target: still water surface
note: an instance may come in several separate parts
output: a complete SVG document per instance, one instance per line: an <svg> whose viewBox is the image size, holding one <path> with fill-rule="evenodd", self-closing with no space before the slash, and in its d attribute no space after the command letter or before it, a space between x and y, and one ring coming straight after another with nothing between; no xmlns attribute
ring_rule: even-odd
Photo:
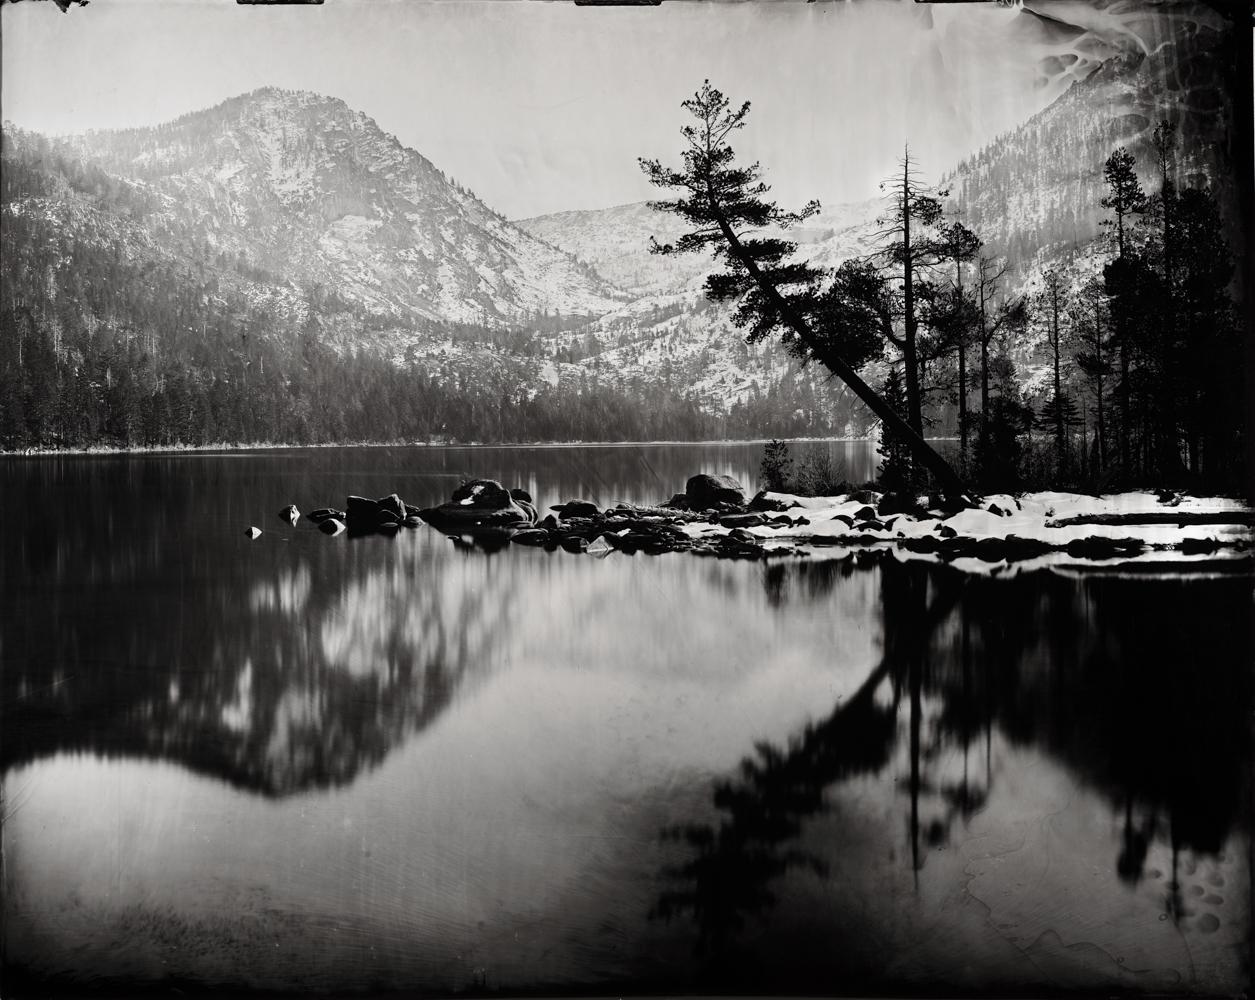
<svg viewBox="0 0 1255 1000"><path fill-rule="evenodd" d="M277 521L279 507L338 505L350 491L434 505L472 474L527 488L543 506L573 497L658 503L698 470L755 479L759 445L686 445L600 448L346 449L245 454L0 460L5 513L25 527L0 536L5 960L26 975L65 982L185 982L285 989L810 991L1059 989L1236 992L1249 983L1250 583L1070 579L1044 572L1009 580L967 578L946 568L852 562L730 563L684 556L588 558L515 546L494 555L462 551L426 526L391 538L331 538ZM856 482L874 471L866 444L799 445L830 450Z"/></svg>

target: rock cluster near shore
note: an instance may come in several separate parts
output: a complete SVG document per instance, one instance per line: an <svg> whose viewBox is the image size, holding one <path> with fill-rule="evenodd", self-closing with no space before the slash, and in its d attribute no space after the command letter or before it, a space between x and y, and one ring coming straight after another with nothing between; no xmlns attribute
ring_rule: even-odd
<svg viewBox="0 0 1255 1000"><path fill-rule="evenodd" d="M744 488L731 477L700 474L688 479L685 491L654 507L620 503L604 508L587 499L573 499L553 506L542 516L528 492L482 478L464 483L439 507L420 509L407 504L395 493L377 500L350 495L343 510L323 508L304 516L326 534L392 534L427 523L462 545L493 551L514 544L593 555L684 552L720 558L749 559L813 555L835 548L857 550L860 562L888 555L953 563L966 570L998 572L1012 566L1066 563L1161 563L1167 558L1185 569L1201 560L1249 563L1252 511L1241 501L1138 493L1099 497L1059 493L1002 495L944 505L940 497L903 497L862 490L843 496L812 498L763 492L746 501ZM281 519L295 525L294 506L280 512Z"/></svg>

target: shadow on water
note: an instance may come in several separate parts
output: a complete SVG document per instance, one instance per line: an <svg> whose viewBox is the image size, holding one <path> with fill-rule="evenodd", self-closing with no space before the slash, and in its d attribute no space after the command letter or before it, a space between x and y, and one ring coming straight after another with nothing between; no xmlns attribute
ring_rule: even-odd
<svg viewBox="0 0 1255 1000"><path fill-rule="evenodd" d="M718 817L714 822L667 827L661 839L685 845L686 859L663 869L666 884L650 916L667 920L686 915L697 927L697 949L721 975L750 973L749 958L734 947L749 918L763 922L777 899L771 885L795 868L826 876L826 859L799 846L807 821L827 813L829 792L859 775L883 775L904 739L909 768L904 787L908 850L902 863L913 869L916 889L928 852L949 844L955 828L985 808L999 777L991 749L994 738L1046 755L1107 801L1124 820L1111 848L1111 868L1122 882L1133 885L1144 877L1148 852L1156 840L1170 847L1173 867L1162 912L1176 921L1183 912L1177 863L1182 850L1217 855L1234 828L1246 825L1245 791L1249 776L1252 639L1244 627L1250 599L1249 583L1065 578L1047 573L1002 580L964 576L952 569L886 560L879 566L884 654L855 692L783 744L757 743L734 776L715 782L711 802ZM793 594L819 595L858 569L848 561L765 567L762 582L773 605ZM938 763L947 749L961 753L961 772L949 775Z"/></svg>

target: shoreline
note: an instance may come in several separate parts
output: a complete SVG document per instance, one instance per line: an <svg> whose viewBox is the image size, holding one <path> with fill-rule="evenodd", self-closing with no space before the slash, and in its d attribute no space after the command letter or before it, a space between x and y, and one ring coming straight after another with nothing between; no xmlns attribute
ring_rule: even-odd
<svg viewBox="0 0 1255 1000"><path fill-rule="evenodd" d="M305 450L363 448L415 448L452 449L456 448L547 449L594 447L601 448L659 446L669 447L711 445L722 446L745 445L765 445L774 439L791 443L875 443L877 439L873 437L791 437L787 438L748 438L685 440L686 439L510 442L451 442L447 441L411 442L343 442L310 444L254 443L219 443L203 445L122 447L116 446L89 446L85 448L0 450L0 459L19 458L120 456L148 457L224 453L256 453ZM952 441L958 438L926 438L930 441Z"/></svg>

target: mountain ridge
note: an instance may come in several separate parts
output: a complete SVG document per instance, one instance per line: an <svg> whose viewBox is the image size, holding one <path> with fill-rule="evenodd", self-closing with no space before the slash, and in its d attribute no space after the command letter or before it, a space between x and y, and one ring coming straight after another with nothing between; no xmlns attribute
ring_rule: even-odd
<svg viewBox="0 0 1255 1000"><path fill-rule="evenodd" d="M617 305L623 294L560 251L514 226L433 164L337 97L266 86L155 127L82 133L56 142L114 173L140 182L176 200L186 228L192 229L212 253L242 254L253 264L306 283L334 284L375 312L501 326L547 310L593 317Z"/></svg>

